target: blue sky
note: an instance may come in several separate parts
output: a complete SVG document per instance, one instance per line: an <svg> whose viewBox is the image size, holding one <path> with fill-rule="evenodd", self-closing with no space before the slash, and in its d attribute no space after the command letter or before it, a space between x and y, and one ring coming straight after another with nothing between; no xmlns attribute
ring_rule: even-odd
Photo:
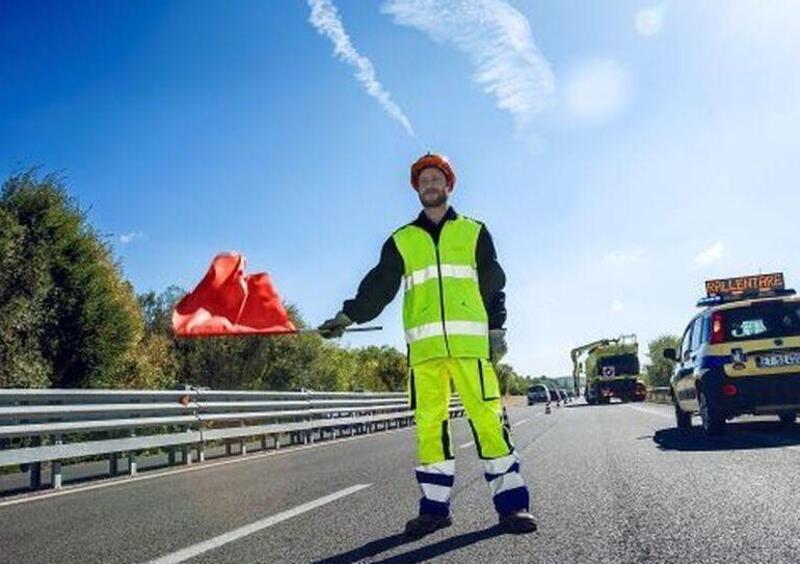
<svg viewBox="0 0 800 564"><path fill-rule="evenodd" d="M79 2L39 3L0 1L0 175L34 164L66 173L70 189L99 230L108 234L126 274L138 292L195 285L219 250L240 250L253 271L268 270L286 299L299 305L306 319L315 324L332 315L376 260L384 238L418 212L418 201L408 185L408 165L427 148L449 155L460 175L453 206L489 225L508 277L510 361L524 374L567 374L569 348L595 338L636 331L644 342L663 332L679 333L691 315L705 279L761 271L784 270L790 285L800 285L796 247L800 113L800 4L789 0L738 0L707 2L432 0L315 0L317 19L306 1ZM379 319L383 333L346 337L345 343L403 346L398 297Z"/></svg>

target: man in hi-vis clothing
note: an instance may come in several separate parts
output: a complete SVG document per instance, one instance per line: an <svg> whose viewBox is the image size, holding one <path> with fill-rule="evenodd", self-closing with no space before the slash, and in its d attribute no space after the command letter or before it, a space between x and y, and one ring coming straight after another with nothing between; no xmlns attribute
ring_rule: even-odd
<svg viewBox="0 0 800 564"><path fill-rule="evenodd" d="M502 411L498 380L493 365L506 351L504 323L506 318L504 288L505 276L497 260L491 237L482 223L456 213L447 203L456 181L454 170L445 157L428 153L411 166L411 182L424 208L415 220L395 231L383 246L379 263L364 278L354 299L345 301L341 311L318 327L325 338L339 337L349 324L371 321L392 301L402 281L404 294L403 317L409 364L409 395L417 430L419 464L415 474L422 491L418 516L406 524L406 535L418 538L450 524L450 500L454 479L454 459L449 420L449 408L452 382L466 410L478 453L485 465L485 473L501 525L510 532L523 533L537 530L529 509L529 495Z"/></svg>

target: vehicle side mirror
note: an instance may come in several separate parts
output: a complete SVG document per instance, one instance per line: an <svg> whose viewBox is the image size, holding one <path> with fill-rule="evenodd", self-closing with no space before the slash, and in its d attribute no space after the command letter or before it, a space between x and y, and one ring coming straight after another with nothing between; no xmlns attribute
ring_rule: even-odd
<svg viewBox="0 0 800 564"><path fill-rule="evenodd" d="M667 348L663 350L663 357L669 360L676 362L678 361L677 357L677 353L676 349L672 348Z"/></svg>

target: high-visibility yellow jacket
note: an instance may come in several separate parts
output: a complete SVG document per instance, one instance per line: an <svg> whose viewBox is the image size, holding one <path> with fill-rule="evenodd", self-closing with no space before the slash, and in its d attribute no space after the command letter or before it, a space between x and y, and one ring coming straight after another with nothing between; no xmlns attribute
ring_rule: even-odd
<svg viewBox="0 0 800 564"><path fill-rule="evenodd" d="M437 243L426 230L414 225L405 226L394 233L393 237L404 264L403 289L404 293L403 316L405 334L409 349L409 360L412 365L433 358L449 357L468 358L489 358L488 317L480 292L476 260L476 249L481 223L458 215L454 220L445 221Z"/></svg>

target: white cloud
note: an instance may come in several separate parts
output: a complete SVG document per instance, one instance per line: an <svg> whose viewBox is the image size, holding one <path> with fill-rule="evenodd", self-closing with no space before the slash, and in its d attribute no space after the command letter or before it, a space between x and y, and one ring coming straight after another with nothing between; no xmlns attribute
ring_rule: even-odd
<svg viewBox="0 0 800 564"><path fill-rule="evenodd" d="M695 264L701 266L706 266L722 258L724 247L721 242L717 242L702 251L695 256L694 259Z"/></svg>
<svg viewBox="0 0 800 564"><path fill-rule="evenodd" d="M337 9L330 0L307 0L312 12L308 20L317 30L320 34L325 35L334 43L334 56L356 68L355 77L365 88L368 94L376 98L387 113L401 124L409 135L415 136L410 121L377 79L375 70L370 60L358 53L353 46L340 18Z"/></svg>
<svg viewBox="0 0 800 564"><path fill-rule="evenodd" d="M144 234L140 232L131 232L124 234L120 235L119 239L120 243L124 244L128 244L135 240L144 238Z"/></svg>
<svg viewBox="0 0 800 564"><path fill-rule="evenodd" d="M613 312L619 312L623 310L624 306L622 302L618 299L614 299L611 304L611 308Z"/></svg>
<svg viewBox="0 0 800 564"><path fill-rule="evenodd" d="M662 30L663 24L663 20L666 9L665 5L662 4L642 9L637 12L635 22L636 28L639 33L644 36L653 36L657 34Z"/></svg>
<svg viewBox="0 0 800 564"><path fill-rule="evenodd" d="M419 29L436 41L451 44L468 55L475 69L473 79L486 93L495 97L498 108L512 113L518 129L526 125L546 108L551 101L555 88L555 80L551 68L534 43L530 24L524 15L503 0L388 0L382 8L383 12L392 16L397 24Z"/></svg>
<svg viewBox="0 0 800 564"><path fill-rule="evenodd" d="M619 113L629 103L631 96L631 81L629 71L618 62L612 59L594 59L585 63L573 71L566 81L564 99L568 113L576 120L588 123L598 123L609 120Z"/></svg>

